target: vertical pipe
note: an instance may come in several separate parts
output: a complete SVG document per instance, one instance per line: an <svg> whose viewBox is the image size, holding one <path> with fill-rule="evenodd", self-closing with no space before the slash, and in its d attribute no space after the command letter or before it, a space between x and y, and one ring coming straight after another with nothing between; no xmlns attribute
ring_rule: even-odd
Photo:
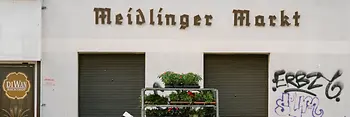
<svg viewBox="0 0 350 117"><path fill-rule="evenodd" d="M145 89L142 89L141 92L141 117L144 117L145 113L144 112L144 97Z"/></svg>
<svg viewBox="0 0 350 117"><path fill-rule="evenodd" d="M215 90L216 94L216 117L219 117L219 92L216 88Z"/></svg>
<svg viewBox="0 0 350 117"><path fill-rule="evenodd" d="M38 71L38 63L36 63L38 62L34 63L34 76L32 85L33 83L34 87L34 90L33 88L34 94L34 110L33 108L34 112L34 116L37 117L39 116L37 116L38 114L38 109L36 108L40 108L38 105L38 97L39 99L38 94L39 93L37 89L38 89L38 74L39 76Z"/></svg>

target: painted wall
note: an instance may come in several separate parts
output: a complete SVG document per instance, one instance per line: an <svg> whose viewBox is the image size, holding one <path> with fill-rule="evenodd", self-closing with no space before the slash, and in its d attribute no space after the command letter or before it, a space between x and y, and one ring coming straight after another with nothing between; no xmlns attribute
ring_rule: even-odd
<svg viewBox="0 0 350 117"><path fill-rule="evenodd" d="M318 105L308 107L312 109L302 111L313 112L319 115L322 108L324 117L339 117L350 116L345 106L350 105L348 90L346 85L350 83L348 77L350 54L349 23L347 23L350 17L346 0L337 0L333 1L319 0L300 1L290 0L285 1L275 0L255 0L251 1L233 0L226 0L218 2L203 0L167 2L162 0L150 0L146 1L136 0L96 0L45 0L44 5L48 8L43 13L43 77L44 81L43 92L43 103L47 105L41 109L44 117L78 117L78 71L77 52L146 52L146 86L151 86L154 81L160 81L155 77L166 70L181 72L195 72L203 75L203 52L270 53L269 80L269 117L276 117L291 114L300 117L300 112L287 113L288 107L282 107L287 111L281 112L281 103L280 99L285 89L294 88L290 85L283 87L278 87L275 92L271 89L276 85L273 81L275 71L283 69L287 72L296 72L301 69L307 73L318 71L322 73L327 79L331 79L338 69L342 69L342 74L331 86L337 81L341 81L344 87L337 103L335 99L328 99L325 94L325 89L328 83L323 77L316 82L324 85L321 87L307 90L307 85L302 88L315 94L311 99L319 100ZM134 8L131 12L135 18L135 11L141 7L148 21L148 9L153 8L157 11L161 6L164 13L174 13L177 17L177 22L182 12L191 15L189 16L210 14L213 16L212 25L208 26L203 25L198 27L191 25L185 30L180 30L179 25L173 26L153 26L146 24L142 26L126 24L127 20L123 21L124 25L115 25L114 19L116 14L121 12L125 19L130 7ZM296 10L301 15L300 26L283 27L279 26L254 27L237 27L233 26L233 9L250 9L251 18L250 22L254 23L253 15L259 14L266 15L274 14L280 19L280 11L284 9L291 19ZM96 7L108 7L112 9L112 25L95 25L95 14L93 10ZM55 80L54 84L46 84L45 79ZM335 95L338 89L333 90L329 96ZM301 96L311 96L305 93L296 93ZM312 117L313 115L303 114L303 117ZM284 78L283 73L278 79ZM291 96L295 92L289 92ZM276 22L278 26L281 22Z"/></svg>
<svg viewBox="0 0 350 117"><path fill-rule="evenodd" d="M41 21L42 23L41 16L41 0L24 0L26 1L18 0L1 0L0 3L0 61L37 61L41 59Z"/></svg>
<svg viewBox="0 0 350 117"><path fill-rule="evenodd" d="M350 95L348 86L350 74L346 73L350 68L350 54L275 54L271 56L270 61L269 100L270 115L277 116L316 117L344 117L349 116L350 112L347 109L350 103L347 99Z"/></svg>

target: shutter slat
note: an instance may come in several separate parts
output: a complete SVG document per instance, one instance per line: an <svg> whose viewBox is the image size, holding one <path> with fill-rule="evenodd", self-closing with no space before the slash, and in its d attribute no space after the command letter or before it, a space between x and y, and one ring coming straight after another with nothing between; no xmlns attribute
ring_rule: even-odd
<svg viewBox="0 0 350 117"><path fill-rule="evenodd" d="M206 88L217 88L219 91L219 96L220 116L229 117L235 116L239 117L243 116L256 117L267 117L268 107L268 55L245 55L237 54L229 55L225 55L205 54L204 57L204 84Z"/></svg>
<svg viewBox="0 0 350 117"><path fill-rule="evenodd" d="M145 76L145 54L83 54L79 56L79 117L95 117L99 116L108 117L117 117L122 115L126 110L134 115L140 115L139 100L140 93L140 89L144 88Z"/></svg>

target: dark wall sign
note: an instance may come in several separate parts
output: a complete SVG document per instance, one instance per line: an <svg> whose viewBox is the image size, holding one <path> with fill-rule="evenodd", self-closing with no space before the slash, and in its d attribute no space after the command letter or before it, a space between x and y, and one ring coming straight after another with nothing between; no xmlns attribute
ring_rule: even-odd
<svg viewBox="0 0 350 117"><path fill-rule="evenodd" d="M24 65L20 64L16 64L12 65L1 64L0 67L0 79L2 88L0 88L0 116L3 117L34 117L34 110L35 112L34 103L34 94L34 87L37 83L34 83L35 75L35 70L34 65L30 64L26 64Z"/></svg>
<svg viewBox="0 0 350 117"><path fill-rule="evenodd" d="M133 24L140 25L144 25L146 24L163 26L161 25L174 26L179 26L179 29L185 29L191 26L189 25L195 26L199 26L203 25L207 26L211 26L213 22L214 18L211 14L198 14L194 15L184 14L177 16L174 14L168 13L164 13L163 8L155 9L144 10L140 9L134 9L130 7L126 14L119 13L113 14L111 8L94 8L93 10L95 14L95 24L97 25L101 24L106 25L120 25L124 24L133 25ZM297 10L292 16L287 15L284 10L281 10L279 19L274 14L266 16L262 15L256 15L253 17L254 21L254 25L258 27L263 27L267 25L274 27L278 25L282 27L288 27L293 25L295 26L299 26L300 15ZM233 26L252 26L250 21L251 17L250 10L245 10L233 9L232 11L233 19ZM147 16L143 13L149 12ZM269 21L264 21L266 17ZM277 24L278 21L281 24Z"/></svg>

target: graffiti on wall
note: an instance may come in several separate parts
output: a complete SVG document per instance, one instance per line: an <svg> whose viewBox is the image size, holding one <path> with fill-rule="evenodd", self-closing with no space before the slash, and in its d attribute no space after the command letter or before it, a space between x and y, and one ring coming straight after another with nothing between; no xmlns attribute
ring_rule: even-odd
<svg viewBox="0 0 350 117"><path fill-rule="evenodd" d="M337 70L334 74L330 75L325 75L320 72L312 72L308 73L300 70L295 72L291 71L287 71L283 70L277 70L274 74L272 81L275 85L271 89L275 92L278 90L282 91L282 93L277 99L275 103L274 111L277 115L281 116L298 117L321 117L326 113L320 105L320 94L315 92L315 89L319 89L324 92L325 97L331 100L335 100L336 102L340 102L340 96L344 88L344 84L340 81L342 74L343 74L341 70Z"/></svg>
<svg viewBox="0 0 350 117"><path fill-rule="evenodd" d="M300 117L306 116L311 117L321 117L324 115L324 111L323 109L319 107L319 98L315 96L309 95L308 96L300 95L299 96L297 92L289 92L285 93L282 93L281 97L279 97L276 101L276 106L274 110L277 115L281 116Z"/></svg>
<svg viewBox="0 0 350 117"><path fill-rule="evenodd" d="M277 91L277 89L282 88L284 88L284 93L296 92L300 92L308 94L315 97L318 95L311 90L315 89L324 88L325 93L324 93L327 98L331 100L334 99L338 102L340 101L340 96L344 87L343 83L338 79L342 77L342 71L340 70L336 71L333 76L328 78L320 72L315 72L307 73L304 71L297 71L296 73L292 72L287 72L284 70L279 70L274 73L274 77L272 81L275 85L272 89L273 91ZM320 83L321 80L324 80L328 83L324 84Z"/></svg>

